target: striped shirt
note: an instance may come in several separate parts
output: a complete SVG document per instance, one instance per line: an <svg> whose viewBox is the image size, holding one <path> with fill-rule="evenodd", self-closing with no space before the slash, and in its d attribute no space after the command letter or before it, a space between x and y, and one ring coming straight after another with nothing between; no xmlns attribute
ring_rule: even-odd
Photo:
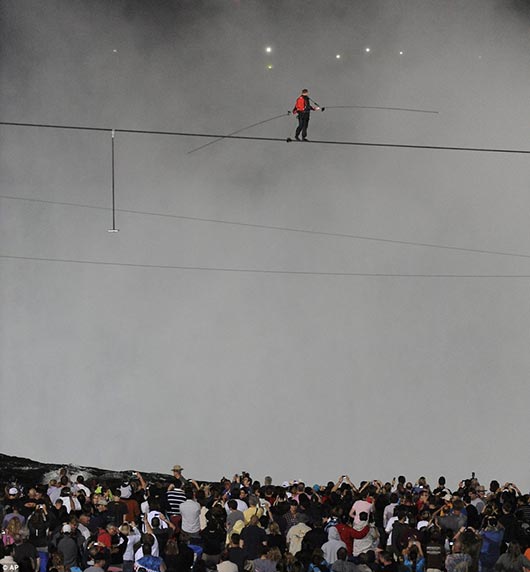
<svg viewBox="0 0 530 572"><path fill-rule="evenodd" d="M168 507L167 511L168 517L175 516L180 516L180 504L186 500L184 490L177 488L166 492L166 499Z"/></svg>

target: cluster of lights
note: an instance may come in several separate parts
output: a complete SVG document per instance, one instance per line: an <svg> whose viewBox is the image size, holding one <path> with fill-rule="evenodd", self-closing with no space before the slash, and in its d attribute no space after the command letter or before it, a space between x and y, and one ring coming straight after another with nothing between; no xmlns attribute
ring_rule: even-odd
<svg viewBox="0 0 530 572"><path fill-rule="evenodd" d="M272 51L272 46L266 46L264 51L265 51L266 54L271 54L273 50ZM273 68L273 64L269 62L266 67L268 70L272 70Z"/></svg>
<svg viewBox="0 0 530 572"><path fill-rule="evenodd" d="M272 46L265 46L264 50L266 54L272 54L273 50ZM362 50L367 54L370 54L372 50L371 51L371 47L367 46ZM272 70L274 66L273 65L272 63L268 63L265 67L269 70ZM342 58L342 54L338 53L335 56L336 60L341 60ZM399 53L400 56L404 55L404 51L400 50Z"/></svg>
<svg viewBox="0 0 530 572"><path fill-rule="evenodd" d="M363 48L363 52L367 54L370 54L372 51L371 47L367 46ZM338 60L342 59L342 54L338 53L334 57ZM404 51L400 50L402 51L399 51L399 55L402 56L404 55Z"/></svg>

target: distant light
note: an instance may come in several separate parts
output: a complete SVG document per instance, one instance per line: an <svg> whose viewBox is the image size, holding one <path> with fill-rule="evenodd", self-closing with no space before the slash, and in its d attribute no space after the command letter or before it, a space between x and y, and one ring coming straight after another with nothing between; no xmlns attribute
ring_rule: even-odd
<svg viewBox="0 0 530 572"><path fill-rule="evenodd" d="M118 53L118 50L117 49L113 49L113 53Z"/></svg>
<svg viewBox="0 0 530 572"><path fill-rule="evenodd" d="M119 231L119 229L108 229L107 232L112 233L118 233Z"/></svg>
<svg viewBox="0 0 530 572"><path fill-rule="evenodd" d="M402 51L400 51L399 54L402 55L405 53Z"/></svg>
<svg viewBox="0 0 530 572"><path fill-rule="evenodd" d="M273 69L273 65L272 64L268 64L267 67L268 70L272 70Z"/></svg>
<svg viewBox="0 0 530 572"><path fill-rule="evenodd" d="M340 54L336 54L336 59L341 59L341 55Z"/></svg>
<svg viewBox="0 0 530 572"><path fill-rule="evenodd" d="M265 49L265 50L267 53L271 53L272 52L272 48L271 46L267 46Z"/></svg>
<svg viewBox="0 0 530 572"><path fill-rule="evenodd" d="M365 50L366 53L370 53L371 52L371 48L370 47L366 47Z"/></svg>

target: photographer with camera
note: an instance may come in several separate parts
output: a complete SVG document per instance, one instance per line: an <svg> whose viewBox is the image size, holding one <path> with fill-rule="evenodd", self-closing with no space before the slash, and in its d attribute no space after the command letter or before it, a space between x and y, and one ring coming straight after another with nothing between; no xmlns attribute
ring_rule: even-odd
<svg viewBox="0 0 530 572"><path fill-rule="evenodd" d="M493 572L496 563L499 558L504 535L504 529L498 521L497 515L490 511L489 512L487 507L485 512L488 511L483 521L483 528L478 532L482 539L482 544L479 557L479 568L480 572Z"/></svg>
<svg viewBox="0 0 530 572"><path fill-rule="evenodd" d="M425 560L421 544L417 539L411 538L408 543L407 547L402 551L403 559L403 565L407 572L423 572L425 567Z"/></svg>

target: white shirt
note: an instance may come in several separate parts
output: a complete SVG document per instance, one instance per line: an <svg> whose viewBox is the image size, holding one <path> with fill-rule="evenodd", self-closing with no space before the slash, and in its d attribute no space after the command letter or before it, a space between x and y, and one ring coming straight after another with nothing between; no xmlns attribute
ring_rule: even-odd
<svg viewBox="0 0 530 572"><path fill-rule="evenodd" d="M396 506L398 506L398 503L391 503L384 508L383 519L383 526L386 530L386 527L389 521L394 515L394 511Z"/></svg>
<svg viewBox="0 0 530 572"><path fill-rule="evenodd" d="M91 492L89 488L85 485L81 483L77 483L73 485L72 490L75 492L82 491L84 492L86 497L89 498L91 494Z"/></svg>
<svg viewBox="0 0 530 572"><path fill-rule="evenodd" d="M238 572L238 566L228 560L218 563L217 566L217 571L220 572Z"/></svg>
<svg viewBox="0 0 530 572"><path fill-rule="evenodd" d="M168 524L163 520L160 517L161 515L164 516L161 512L156 510L151 510L147 515L147 519L150 525L152 526L152 519L156 517L159 518L160 524L160 529L164 529L168 528Z"/></svg>
<svg viewBox="0 0 530 572"><path fill-rule="evenodd" d="M239 510L243 512L249 508L249 507L243 500L239 499L233 499L236 500L237 506L237 510ZM225 509L228 515L230 513L230 509L228 505L228 503L225 504Z"/></svg>
<svg viewBox="0 0 530 572"><path fill-rule="evenodd" d="M55 503L59 497L60 499L62 487L50 486L47 491L47 494L52 504L56 504Z"/></svg>
<svg viewBox="0 0 530 572"><path fill-rule="evenodd" d="M392 516L388 521L385 527L385 531L388 535L387 540L387 546L391 546L392 544L392 531L394 523L399 519L395 516Z"/></svg>
<svg viewBox="0 0 530 572"><path fill-rule="evenodd" d="M159 544L157 539L155 535L151 535L154 537L154 543L151 549L151 555L154 556L159 557ZM136 562L141 558L144 556L143 549L141 546L135 553L134 556L134 561Z"/></svg>
<svg viewBox="0 0 530 572"><path fill-rule="evenodd" d="M134 546L141 538L141 534L137 528L132 528L131 532L127 538L127 546L124 552L123 557L123 561L133 561L135 558L134 550Z"/></svg>
<svg viewBox="0 0 530 572"><path fill-rule="evenodd" d="M369 502L365 500L357 500L353 505L350 511L349 515L354 518L354 523L357 524L360 522L359 515L360 513L365 512L369 515L374 511L374 503Z"/></svg>
<svg viewBox="0 0 530 572"><path fill-rule="evenodd" d="M58 497L63 501L63 505L66 509L68 514L70 513L72 509L70 499L73 501L73 509L74 511L78 511L82 510L81 504L77 498L73 496L67 496L65 497Z"/></svg>
<svg viewBox="0 0 530 572"><path fill-rule="evenodd" d="M180 511L182 519L181 527L184 532L194 534L199 533L201 529L200 526L200 515L201 507L199 503L192 499L188 499L180 504Z"/></svg>

